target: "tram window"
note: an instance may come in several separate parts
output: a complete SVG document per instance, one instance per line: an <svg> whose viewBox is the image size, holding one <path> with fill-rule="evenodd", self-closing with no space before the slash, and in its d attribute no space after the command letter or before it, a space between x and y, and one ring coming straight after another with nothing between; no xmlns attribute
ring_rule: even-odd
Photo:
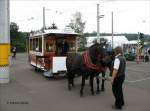
<svg viewBox="0 0 150 111"><path fill-rule="evenodd" d="M33 42L33 49L35 52L36 46L36 39L34 37Z"/></svg>
<svg viewBox="0 0 150 111"><path fill-rule="evenodd" d="M30 50L33 50L33 39L30 39Z"/></svg>
<svg viewBox="0 0 150 111"><path fill-rule="evenodd" d="M30 50L41 52L42 52L42 38L34 38L30 39L30 45L29 43L30 47L29 45Z"/></svg>
<svg viewBox="0 0 150 111"><path fill-rule="evenodd" d="M75 51L75 44L76 43L73 42L69 43L70 51Z"/></svg>
<svg viewBox="0 0 150 111"><path fill-rule="evenodd" d="M37 37L35 40L35 51L39 51L39 43L37 42L39 42Z"/></svg>
<svg viewBox="0 0 150 111"><path fill-rule="evenodd" d="M52 43L46 42L46 52L52 52L53 50L53 44Z"/></svg>
<svg viewBox="0 0 150 111"><path fill-rule="evenodd" d="M39 38L39 52L42 52L42 38Z"/></svg>

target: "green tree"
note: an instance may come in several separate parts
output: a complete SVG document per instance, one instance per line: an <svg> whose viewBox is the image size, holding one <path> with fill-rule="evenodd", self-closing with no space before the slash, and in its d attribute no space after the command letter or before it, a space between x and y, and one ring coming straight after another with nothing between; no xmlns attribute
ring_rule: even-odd
<svg viewBox="0 0 150 111"><path fill-rule="evenodd" d="M54 22L52 25L53 26L48 27L48 29L58 29L58 28Z"/></svg>
<svg viewBox="0 0 150 111"><path fill-rule="evenodd" d="M10 39L11 41L17 37L18 33L19 27L16 23L12 22L10 24Z"/></svg>
<svg viewBox="0 0 150 111"><path fill-rule="evenodd" d="M11 45L15 45L17 48L17 52L24 52L26 49L26 44L27 38L29 35L29 33L25 32L21 32L17 31L19 30L19 27L16 23L12 22L10 24L10 35Z"/></svg>
<svg viewBox="0 0 150 111"><path fill-rule="evenodd" d="M139 35L139 41L140 39L139 43L142 47L143 49L144 43L144 35L145 34L141 33Z"/></svg>
<svg viewBox="0 0 150 111"><path fill-rule="evenodd" d="M77 38L78 42L78 45L80 49L85 49L85 47L87 40L86 42L86 38L87 37L83 36L83 33L85 28L85 24L86 22L82 20L82 14L79 12L75 12L77 13L73 14L71 21L69 24L69 25L75 32L80 34L81 35Z"/></svg>

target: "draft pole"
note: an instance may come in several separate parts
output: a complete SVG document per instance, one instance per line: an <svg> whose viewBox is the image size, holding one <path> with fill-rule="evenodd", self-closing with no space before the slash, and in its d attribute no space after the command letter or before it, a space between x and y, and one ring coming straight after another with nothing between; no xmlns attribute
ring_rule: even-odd
<svg viewBox="0 0 150 111"><path fill-rule="evenodd" d="M10 48L10 29L9 14L9 0L0 0L0 84L5 83L9 83L9 64Z"/></svg>

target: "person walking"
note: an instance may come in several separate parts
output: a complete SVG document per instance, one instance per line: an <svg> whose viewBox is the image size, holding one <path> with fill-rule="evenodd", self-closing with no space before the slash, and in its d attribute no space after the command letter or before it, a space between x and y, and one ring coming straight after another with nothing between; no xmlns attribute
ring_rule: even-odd
<svg viewBox="0 0 150 111"><path fill-rule="evenodd" d="M114 103L113 108L118 109L122 109L122 106L124 106L124 99L122 86L124 82L125 78L126 62L125 57L123 55L123 51L121 47L116 47L114 50L115 54L115 58L113 68L111 83L112 83L112 88L113 94L115 98L115 105Z"/></svg>
<svg viewBox="0 0 150 111"><path fill-rule="evenodd" d="M13 54L13 56L11 57L16 58L16 50L17 50L16 46L13 46L12 50Z"/></svg>

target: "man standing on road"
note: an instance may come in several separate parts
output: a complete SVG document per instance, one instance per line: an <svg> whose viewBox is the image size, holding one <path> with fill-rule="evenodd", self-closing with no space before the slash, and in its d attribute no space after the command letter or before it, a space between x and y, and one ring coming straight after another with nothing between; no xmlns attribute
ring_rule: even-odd
<svg viewBox="0 0 150 111"><path fill-rule="evenodd" d="M115 99L115 106L114 104L113 108L118 109L122 109L122 107L124 104L124 100L122 88L123 83L125 79L125 73L126 65L126 61L124 57L123 56L123 51L121 47L116 47L114 51L115 53L115 57L113 69L112 76L112 89Z"/></svg>

